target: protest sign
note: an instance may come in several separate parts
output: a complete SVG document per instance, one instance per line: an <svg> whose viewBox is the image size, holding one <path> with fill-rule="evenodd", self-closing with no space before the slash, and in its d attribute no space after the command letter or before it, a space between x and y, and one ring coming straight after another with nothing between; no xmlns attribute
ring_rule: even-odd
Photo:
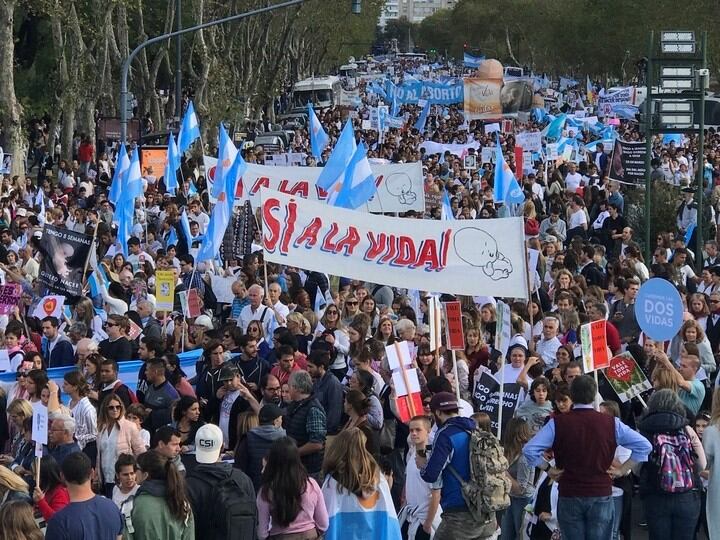
<svg viewBox="0 0 720 540"><path fill-rule="evenodd" d="M502 85L502 79L468 78L464 78L464 117L467 121L472 120L498 119L502 117L502 107L500 101L500 96Z"/></svg>
<svg viewBox="0 0 720 540"><path fill-rule="evenodd" d="M458 300L451 302L445 302L444 304L446 315L446 322L447 344L448 348L452 350L463 350L465 347L465 342L462 321L462 311L461 304Z"/></svg>
<svg viewBox="0 0 720 540"><path fill-rule="evenodd" d="M200 298L197 289L189 289L191 290L178 292L184 316L189 319L193 319L201 315L200 302Z"/></svg>
<svg viewBox="0 0 720 540"><path fill-rule="evenodd" d="M224 276L212 275L211 277L212 289L219 303L232 303L235 297L232 291L232 285L236 280L236 278L232 276Z"/></svg>
<svg viewBox="0 0 720 540"><path fill-rule="evenodd" d="M559 159L558 147L558 143L548 143L546 146L546 156L548 161L554 161Z"/></svg>
<svg viewBox="0 0 720 540"><path fill-rule="evenodd" d="M508 218L468 222L454 221L415 220L410 228L406 219L368 214L334 207L264 189L262 195L263 245L267 261L398 287L423 290L441 289L450 294L481 295L520 298L527 298L526 263L524 247L524 227L522 218ZM496 238L503 238L503 245L499 245Z"/></svg>
<svg viewBox="0 0 720 540"><path fill-rule="evenodd" d="M620 182L630 184L640 184L645 182L646 172L645 155L646 157L646 146L644 142L627 142L616 138L610 162L610 166L609 177Z"/></svg>
<svg viewBox="0 0 720 540"><path fill-rule="evenodd" d="M604 373L607 380L622 402L624 403L630 400L634 397L638 397L641 393L651 389L652 385L631 354L626 352L611 359L608 367Z"/></svg>
<svg viewBox="0 0 720 540"><path fill-rule="evenodd" d="M143 176L154 176L158 178L163 176L166 162L167 160L167 146L151 146L143 145L140 151L140 157Z"/></svg>
<svg viewBox="0 0 720 540"><path fill-rule="evenodd" d="M389 367L392 373L393 386L395 391L397 411L402 422L408 423L416 414L422 414L423 408L417 369L413 367L408 341L396 342L385 347Z"/></svg>
<svg viewBox="0 0 720 540"><path fill-rule="evenodd" d="M476 412L485 412L490 416L491 422L491 427L496 435L498 432L498 425L500 394L500 384L489 372L483 372L480 376L474 389L472 397L474 408ZM521 386L517 383L508 383L503 386L502 420L503 430L509 420L513 417L519 402L521 391Z"/></svg>
<svg viewBox="0 0 720 540"><path fill-rule="evenodd" d="M39 246L40 262L39 281L53 291L72 296L82 296L83 274L93 241L93 237L68 229L45 225Z"/></svg>
<svg viewBox="0 0 720 540"><path fill-rule="evenodd" d="M598 369L603 369L609 365L609 353L607 345L606 326L607 322L603 319L580 326L580 334L583 363L583 373L589 373Z"/></svg>
<svg viewBox="0 0 720 540"><path fill-rule="evenodd" d="M525 131L521 133L518 133L515 139L515 144L530 152L540 152L542 149L542 134L538 131Z"/></svg>
<svg viewBox="0 0 720 540"><path fill-rule="evenodd" d="M483 164L490 163L494 162L495 152L494 148L490 147L483 147L481 151L481 160Z"/></svg>
<svg viewBox="0 0 720 540"><path fill-rule="evenodd" d="M442 321L440 301L436 296L430 296L427 300L427 309L429 329L429 342L430 350L434 352L439 350L442 345L442 335L441 331L442 327Z"/></svg>
<svg viewBox="0 0 720 540"><path fill-rule="evenodd" d="M165 270L158 270L156 273L156 310L163 311L172 311L174 303L175 283L175 275L173 271Z"/></svg>
<svg viewBox="0 0 720 540"><path fill-rule="evenodd" d="M22 286L16 283L12 283L0 286L0 315L9 315L18 304L22 293Z"/></svg>
<svg viewBox="0 0 720 540"><path fill-rule="evenodd" d="M480 148L480 143L475 141L465 144L444 143L440 143L432 141L424 141L419 146L420 149L424 149L427 155L440 154L444 155L447 151L456 156L462 158L468 154L470 149L476 149Z"/></svg>
<svg viewBox="0 0 720 540"><path fill-rule="evenodd" d="M298 197L323 201L327 199L328 193L316 186L317 180L323 170L322 167L274 166L259 165L250 163L237 185L235 206L240 206L248 199L254 208L260 207L260 189L265 188L272 189ZM410 210L423 212L425 208L423 185L424 179L421 162L398 164L371 164L371 169L375 177L377 192L369 202L357 210L372 212L406 212ZM205 155L205 165L207 170L208 188L212 186L217 159Z"/></svg>
<svg viewBox="0 0 720 540"><path fill-rule="evenodd" d="M58 318L62 317L63 306L65 299L65 297L58 295L51 295L45 297L39 301L31 315L40 319L49 316L57 317Z"/></svg>
<svg viewBox="0 0 720 540"><path fill-rule="evenodd" d="M48 412L47 407L40 402L38 402L33 404L32 431L31 439L40 445L47 445L48 427Z"/></svg>
<svg viewBox="0 0 720 540"><path fill-rule="evenodd" d="M134 340L141 336L143 330L140 326L130 319L128 319L130 328L129 327L128 336L130 340Z"/></svg>
<svg viewBox="0 0 720 540"><path fill-rule="evenodd" d="M652 278L644 283L639 290L634 307L636 320L644 333L654 340L665 341L673 339L682 326L684 308L679 292L672 282L659 278Z"/></svg>

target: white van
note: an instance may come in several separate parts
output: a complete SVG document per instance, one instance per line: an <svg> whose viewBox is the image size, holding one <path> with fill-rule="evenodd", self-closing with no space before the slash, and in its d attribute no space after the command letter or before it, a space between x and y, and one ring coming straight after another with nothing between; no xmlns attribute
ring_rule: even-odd
<svg viewBox="0 0 720 540"><path fill-rule="evenodd" d="M292 97L292 112L306 110L308 102L312 102L314 107L318 109L331 107L339 104L341 88L341 83L339 78L335 76L325 76L310 78L300 81L293 86Z"/></svg>

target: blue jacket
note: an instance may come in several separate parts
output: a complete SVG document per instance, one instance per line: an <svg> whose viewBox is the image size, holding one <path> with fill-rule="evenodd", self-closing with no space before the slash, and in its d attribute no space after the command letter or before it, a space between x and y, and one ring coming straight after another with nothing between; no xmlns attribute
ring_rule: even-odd
<svg viewBox="0 0 720 540"><path fill-rule="evenodd" d="M467 506L463 498L460 483L446 466L450 463L464 480L470 480L470 467L469 448L470 432L477 428L474 419L457 416L449 419L436 433L432 451L429 459L425 467L421 472L421 477L426 483L434 484L442 477L441 504L443 511L456 510L462 510L467 511Z"/></svg>

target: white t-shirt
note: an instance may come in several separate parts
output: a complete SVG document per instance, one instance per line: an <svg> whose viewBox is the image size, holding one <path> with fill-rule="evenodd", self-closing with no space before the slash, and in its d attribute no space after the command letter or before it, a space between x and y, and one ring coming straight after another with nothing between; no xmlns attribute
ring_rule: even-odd
<svg viewBox="0 0 720 540"><path fill-rule="evenodd" d="M577 227L581 227L582 225L587 224L587 218L584 210L581 208L569 216L568 229L573 229Z"/></svg>
<svg viewBox="0 0 720 540"><path fill-rule="evenodd" d="M229 444L229 427L230 415L234 402L240 395L240 391L238 390L228 393L226 393L221 403L220 417L219 426L223 434L223 438L225 447Z"/></svg>
<svg viewBox="0 0 720 540"><path fill-rule="evenodd" d="M565 179L566 187L566 191L570 191L574 192L581 186L582 182L582 176L577 172L573 173L568 173Z"/></svg>

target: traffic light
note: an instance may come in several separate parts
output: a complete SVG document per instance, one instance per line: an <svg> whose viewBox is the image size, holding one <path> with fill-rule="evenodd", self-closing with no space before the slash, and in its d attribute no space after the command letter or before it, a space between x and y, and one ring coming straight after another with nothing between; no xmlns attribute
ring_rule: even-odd
<svg viewBox="0 0 720 540"><path fill-rule="evenodd" d="M351 11L354 14L361 14L361 0L352 0L352 4Z"/></svg>

